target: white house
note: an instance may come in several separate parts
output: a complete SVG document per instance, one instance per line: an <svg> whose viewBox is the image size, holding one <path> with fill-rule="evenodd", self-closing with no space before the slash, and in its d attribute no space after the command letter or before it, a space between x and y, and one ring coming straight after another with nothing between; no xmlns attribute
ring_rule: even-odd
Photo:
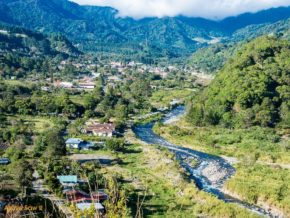
<svg viewBox="0 0 290 218"><path fill-rule="evenodd" d="M112 123L105 123L103 124L97 123L90 125L86 128L85 128L83 132L87 134L90 134L101 137L113 137L114 133L115 135L115 130L116 126Z"/></svg>

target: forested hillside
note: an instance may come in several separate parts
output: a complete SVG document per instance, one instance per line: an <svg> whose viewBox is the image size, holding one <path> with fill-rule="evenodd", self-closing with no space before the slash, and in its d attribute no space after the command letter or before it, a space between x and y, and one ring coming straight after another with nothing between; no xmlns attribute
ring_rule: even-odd
<svg viewBox="0 0 290 218"><path fill-rule="evenodd" d="M73 46L71 42L63 36L55 34L51 35L46 35L21 28L4 25L0 23L0 73L1 77L14 76L18 77L22 77L28 72L34 71L39 73L40 72L48 72L49 63L51 63L55 60L62 60L66 59L70 57L76 57L82 53Z"/></svg>
<svg viewBox="0 0 290 218"><path fill-rule="evenodd" d="M79 55L80 53L72 44L72 43L63 36L58 34L46 35L39 33L34 32L26 29L12 26L8 26L0 23L0 48L2 53L7 52L11 52L11 51L23 54L24 55L46 55L53 56L58 54L61 55Z"/></svg>
<svg viewBox="0 0 290 218"><path fill-rule="evenodd" d="M251 40L259 36L268 34L272 35L276 35L278 37L290 40L290 34L289 29L290 23L290 19L282 20L273 24L271 23L256 25L251 25L244 28L238 30L233 33L231 38L226 41L222 43L212 45L198 50L189 58L188 63L193 66L197 69L204 72L209 73L215 73L222 68L229 58L233 55L247 43L247 41Z"/></svg>
<svg viewBox="0 0 290 218"><path fill-rule="evenodd" d="M277 125L285 127L289 127L290 121L290 49L290 43L285 40L278 39L274 37L261 37L247 44L231 59L227 63L223 69L217 76L209 87L204 90L192 103L188 116L189 121L196 125L202 126L207 125L222 125L228 127L247 127L255 125L266 126L272 127Z"/></svg>

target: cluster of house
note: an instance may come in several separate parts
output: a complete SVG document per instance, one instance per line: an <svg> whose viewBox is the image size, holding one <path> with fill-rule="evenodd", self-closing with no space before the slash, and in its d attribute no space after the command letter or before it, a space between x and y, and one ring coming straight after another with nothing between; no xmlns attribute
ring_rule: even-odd
<svg viewBox="0 0 290 218"><path fill-rule="evenodd" d="M77 186L87 182L78 179L77 175L58 175L57 178L62 186L63 190L63 193L67 201L72 204L75 204L78 209L83 210L90 209L93 205L95 209L101 213L105 213L105 208L102 203L108 198L107 194L102 190L98 190L97 192L87 193L77 188Z"/></svg>
<svg viewBox="0 0 290 218"><path fill-rule="evenodd" d="M109 65L112 69L118 69L116 70L120 73L126 72L124 71L131 68L136 68L138 72L142 73L147 72L149 72L157 74L161 76L162 77L167 77L169 71L170 72L175 71L179 69L175 66L170 66L164 67L148 65L141 63L132 61L128 63L124 63L112 61Z"/></svg>
<svg viewBox="0 0 290 218"><path fill-rule="evenodd" d="M63 69L64 69L66 65L71 65L73 66L79 70L88 71L94 72L94 67L95 69L98 65L91 62L93 61L87 60L82 60L80 64L80 62L76 62L65 60L64 60L58 65L58 69L62 70Z"/></svg>
<svg viewBox="0 0 290 218"><path fill-rule="evenodd" d="M109 138L113 137L116 133L116 128L115 124L111 123L105 123L101 124L101 123L92 122L82 129L82 133L89 135L92 135L100 137ZM82 139L78 138L70 138L66 140L66 147L69 149L89 150L92 149L101 147L105 144L104 143L103 141L96 142L86 141Z"/></svg>

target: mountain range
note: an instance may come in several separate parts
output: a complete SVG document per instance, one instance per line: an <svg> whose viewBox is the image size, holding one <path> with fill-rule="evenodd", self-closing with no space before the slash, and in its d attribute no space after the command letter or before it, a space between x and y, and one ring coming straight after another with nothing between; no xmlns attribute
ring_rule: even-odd
<svg viewBox="0 0 290 218"><path fill-rule="evenodd" d="M176 17L153 18L146 18L138 20L128 17L124 18L118 17L118 10L109 7L87 6L81 6L67 0L1 0L0 5L0 21L6 24L20 26L35 31L46 33L62 33L80 49L86 51L93 51L105 53L117 53L130 56L146 56L176 58L188 55L195 51L199 48L214 43L234 39L247 39L247 35L260 35L255 30L261 26L269 25L286 19L290 17L290 7L275 8L255 13L249 13L234 17L227 18L221 21L214 21L201 18L192 18L180 16Z"/></svg>

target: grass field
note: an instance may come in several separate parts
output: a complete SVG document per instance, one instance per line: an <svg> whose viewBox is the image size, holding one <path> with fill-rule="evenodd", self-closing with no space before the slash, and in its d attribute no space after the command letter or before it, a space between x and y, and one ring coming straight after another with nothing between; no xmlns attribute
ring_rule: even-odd
<svg viewBox="0 0 290 218"><path fill-rule="evenodd" d="M219 155L223 155L237 158L241 160L246 157L250 157L256 161L260 161L270 163L290 164L290 154L289 149L290 145L289 140L282 137L273 129L267 128L254 127L246 129L235 129L233 130L220 127L205 127L201 128L192 126L183 120L173 125L161 126L155 126L153 131L167 138L174 143L199 150L209 153Z"/></svg>
<svg viewBox="0 0 290 218"><path fill-rule="evenodd" d="M54 125L52 121L49 117L28 116L27 116L18 115L16 116L7 116L8 121L14 122L12 121L18 121L22 120L24 123L29 125L35 133L40 133L54 126Z"/></svg>
<svg viewBox="0 0 290 218"><path fill-rule="evenodd" d="M189 181L184 171L179 167L179 163L175 160L173 154L166 150L160 150L154 146L140 144L135 140L132 131L126 134L126 139L134 143L126 149L123 153L112 154L119 160L118 163L102 168L102 174L115 175L121 178L123 188L127 189L128 205L131 210L131 216L135 216L136 212L136 202L142 202L142 213L144 217L224 217L255 217L257 216L233 204L227 204L204 192L198 190L193 182Z"/></svg>
<svg viewBox="0 0 290 218"><path fill-rule="evenodd" d="M82 95L70 95L70 99L73 103L81 105L84 105L84 100L82 99L84 99Z"/></svg>
<svg viewBox="0 0 290 218"><path fill-rule="evenodd" d="M158 107L163 107L168 106L173 99L179 99L184 100L189 97L193 95L194 90L181 89L183 90L174 89L170 90L161 90L155 91L150 99L150 102L153 106Z"/></svg>
<svg viewBox="0 0 290 218"><path fill-rule="evenodd" d="M213 154L221 156L234 157L237 163L235 166L237 171L234 177L229 180L225 185L225 190L231 194L252 203L268 208L269 207L278 214L283 215L290 214L290 162L289 141L276 133L275 130L256 127L248 129L239 129L233 130L216 127L211 127L203 128L193 127L183 120L171 126L155 126L154 131L176 144Z"/></svg>

